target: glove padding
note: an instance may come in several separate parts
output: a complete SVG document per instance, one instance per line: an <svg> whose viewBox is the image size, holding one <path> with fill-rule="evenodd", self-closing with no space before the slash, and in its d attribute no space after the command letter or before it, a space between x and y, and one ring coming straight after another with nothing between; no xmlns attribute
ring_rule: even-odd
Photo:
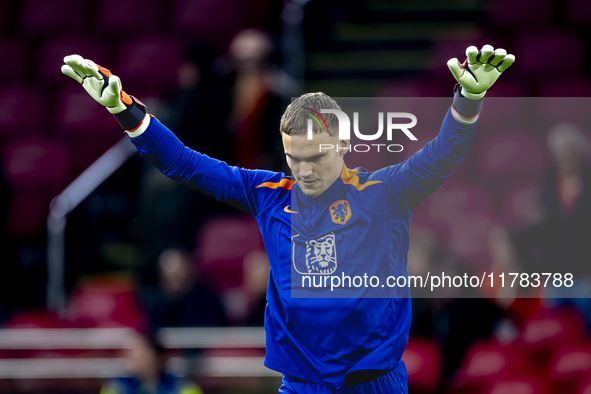
<svg viewBox="0 0 591 394"><path fill-rule="evenodd" d="M504 49L495 49L490 45L484 45L480 51L474 46L467 47L466 53L467 59L462 65L457 58L450 59L447 63L450 70L462 88L461 91L462 96L472 99L479 99L483 97L487 91L504 71L515 61L515 56L507 53Z"/></svg>
<svg viewBox="0 0 591 394"><path fill-rule="evenodd" d="M84 88L97 102L106 107L110 113L115 114L121 113L127 109L126 104L130 106L133 102L130 96L123 92L121 82L119 78L111 73L109 70L98 65L89 59L85 59L78 55L71 55L64 58L65 65L61 66L61 71L66 75L81 83Z"/></svg>

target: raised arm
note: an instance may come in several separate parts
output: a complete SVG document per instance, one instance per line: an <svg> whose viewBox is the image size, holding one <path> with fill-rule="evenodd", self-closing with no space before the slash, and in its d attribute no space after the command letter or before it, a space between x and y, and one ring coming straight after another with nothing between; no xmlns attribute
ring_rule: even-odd
<svg viewBox="0 0 591 394"><path fill-rule="evenodd" d="M155 118L147 113L145 105L135 98L126 94L122 89L121 80L107 69L77 55L72 55L64 58L65 65L62 66L62 72L82 84L86 91L99 103L103 105L112 113L136 146L140 155L146 157L166 176L178 182L199 190L209 196L256 215L260 204L252 191L256 186L267 181L275 181L284 175L267 171L251 170L230 166L223 162L201 154L187 147L167 128Z"/></svg>
<svg viewBox="0 0 591 394"><path fill-rule="evenodd" d="M392 174L390 178L390 185L391 197L407 207L412 212L418 205L439 188L460 162L468 151L486 92L498 78L515 60L514 55L508 55L504 49L494 50L492 46L486 45L479 51L474 45L466 49L467 60L462 64L455 58L449 60L447 65L458 82L455 89L453 103L444 120L438 136L406 161L392 168Z"/></svg>

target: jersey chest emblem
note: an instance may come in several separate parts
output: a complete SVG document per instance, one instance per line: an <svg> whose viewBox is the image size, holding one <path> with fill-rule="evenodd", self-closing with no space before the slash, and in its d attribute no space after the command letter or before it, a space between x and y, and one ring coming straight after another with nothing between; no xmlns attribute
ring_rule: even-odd
<svg viewBox="0 0 591 394"><path fill-rule="evenodd" d="M292 236L292 258L294 266L297 272L301 274L316 274L329 275L335 272L337 268L337 262L336 249L335 234L331 232L321 237L306 241L300 241L299 235Z"/></svg>
<svg viewBox="0 0 591 394"><path fill-rule="evenodd" d="M351 217L352 215L351 209L348 200L339 200L331 204L329 208L330 213L332 221L337 224L345 225Z"/></svg>

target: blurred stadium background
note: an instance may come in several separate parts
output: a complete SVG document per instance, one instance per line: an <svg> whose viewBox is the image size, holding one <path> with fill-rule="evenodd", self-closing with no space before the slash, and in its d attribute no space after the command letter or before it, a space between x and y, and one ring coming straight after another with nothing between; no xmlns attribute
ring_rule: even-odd
<svg viewBox="0 0 591 394"><path fill-rule="evenodd" d="M120 157L125 163L88 195L69 215L65 232L63 287L60 273L48 268L48 218L51 200L124 136L115 120L60 71L63 56L75 53L94 60L121 77L125 90L139 98L190 147L235 165L286 171L278 136L279 118L291 97L307 91L322 91L332 96L449 97L455 82L444 64L451 57L461 58L468 44L502 46L517 56L517 62L489 93L490 97L509 97L507 106L485 106L481 121L503 118L503 125L477 134L470 153L449 182L414 215L409 269L417 272L458 262L475 271L492 267L520 269L588 262L591 204L588 152L584 150L589 136L590 51L591 3L585 0L320 1L236 0L0 0L0 224L0 393L97 393L107 378L126 375L135 332L153 335L165 349L167 371L194 379L206 393L276 392L281 377L262 366L264 351L263 313L268 262L254 220L162 177L151 165L123 149ZM411 393L591 393L591 305L588 298L505 298L492 294L485 298L413 299L413 327L405 356ZM546 135L553 128L556 142L549 150ZM555 101L518 99L527 97L561 97Z"/></svg>

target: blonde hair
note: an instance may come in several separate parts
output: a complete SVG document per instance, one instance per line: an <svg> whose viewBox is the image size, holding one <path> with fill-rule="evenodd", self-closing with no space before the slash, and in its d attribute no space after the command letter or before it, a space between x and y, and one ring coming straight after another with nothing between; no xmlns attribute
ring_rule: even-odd
<svg viewBox="0 0 591 394"><path fill-rule="evenodd" d="M308 93L301 96L295 100L289 105L281 118L280 127L280 132L289 135L304 135L307 131L307 122L310 117L308 114L313 112L305 108L310 108L318 112L322 109L334 109L341 110L340 106L329 96L321 92ZM325 120L329 130L325 130L326 127L322 121L320 126L317 122L312 122L313 126L313 133L317 134L325 131L332 136L336 134L338 130L338 118L333 114L321 114Z"/></svg>

